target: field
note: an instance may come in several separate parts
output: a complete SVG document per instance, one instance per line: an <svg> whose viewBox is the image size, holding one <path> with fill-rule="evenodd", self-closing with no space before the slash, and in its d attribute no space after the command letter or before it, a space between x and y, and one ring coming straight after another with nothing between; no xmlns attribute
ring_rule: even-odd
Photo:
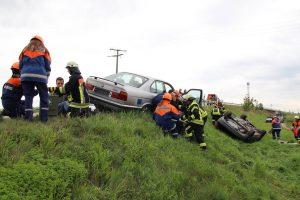
<svg viewBox="0 0 300 200"><path fill-rule="evenodd" d="M298 199L300 195L300 145L279 144L268 134L260 142L249 144L234 140L213 127L209 119L205 128L205 138L208 145L208 151L202 151L196 144L189 142L182 138L175 140L169 137L164 137L161 130L154 124L150 114L131 112L125 113L103 113L89 118L79 119L52 118L46 125L39 122L30 123L20 120L4 120L0 122L0 199L173 199L292 199ZM248 112L248 118L259 128L269 130L271 125L264 122L266 115L263 111ZM282 130L282 138L287 141L293 141L293 136L290 131ZM240 107L231 106L226 108L239 115L242 111Z"/></svg>

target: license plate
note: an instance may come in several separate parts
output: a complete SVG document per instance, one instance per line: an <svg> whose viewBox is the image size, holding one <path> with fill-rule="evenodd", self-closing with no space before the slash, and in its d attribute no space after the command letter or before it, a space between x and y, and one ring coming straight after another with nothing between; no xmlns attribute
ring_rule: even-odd
<svg viewBox="0 0 300 200"><path fill-rule="evenodd" d="M110 92L110 91L104 89L96 88L95 87L94 93L98 95L109 96Z"/></svg>

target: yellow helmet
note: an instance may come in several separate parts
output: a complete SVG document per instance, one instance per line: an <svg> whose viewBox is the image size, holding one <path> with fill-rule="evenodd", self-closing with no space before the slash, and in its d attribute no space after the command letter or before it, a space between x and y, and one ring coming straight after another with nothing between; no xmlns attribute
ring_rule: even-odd
<svg viewBox="0 0 300 200"><path fill-rule="evenodd" d="M299 116L295 116L294 119L299 119Z"/></svg>

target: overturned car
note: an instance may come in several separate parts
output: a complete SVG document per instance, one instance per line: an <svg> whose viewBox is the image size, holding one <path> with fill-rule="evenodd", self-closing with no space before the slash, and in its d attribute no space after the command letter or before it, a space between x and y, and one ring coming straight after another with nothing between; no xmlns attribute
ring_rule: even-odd
<svg viewBox="0 0 300 200"><path fill-rule="evenodd" d="M261 130L257 128L250 122L248 120L237 117L232 113L228 112L229 113L225 113L222 117L217 120L217 127L224 131L231 136L231 137L236 138L245 142L250 142L248 143L259 141L265 136L266 132L265 130Z"/></svg>

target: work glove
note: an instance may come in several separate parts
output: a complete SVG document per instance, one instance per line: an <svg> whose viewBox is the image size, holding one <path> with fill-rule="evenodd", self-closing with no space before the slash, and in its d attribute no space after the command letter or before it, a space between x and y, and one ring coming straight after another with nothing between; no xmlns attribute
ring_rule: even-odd
<svg viewBox="0 0 300 200"><path fill-rule="evenodd" d="M52 95L55 91L56 87L49 87L48 90Z"/></svg>

